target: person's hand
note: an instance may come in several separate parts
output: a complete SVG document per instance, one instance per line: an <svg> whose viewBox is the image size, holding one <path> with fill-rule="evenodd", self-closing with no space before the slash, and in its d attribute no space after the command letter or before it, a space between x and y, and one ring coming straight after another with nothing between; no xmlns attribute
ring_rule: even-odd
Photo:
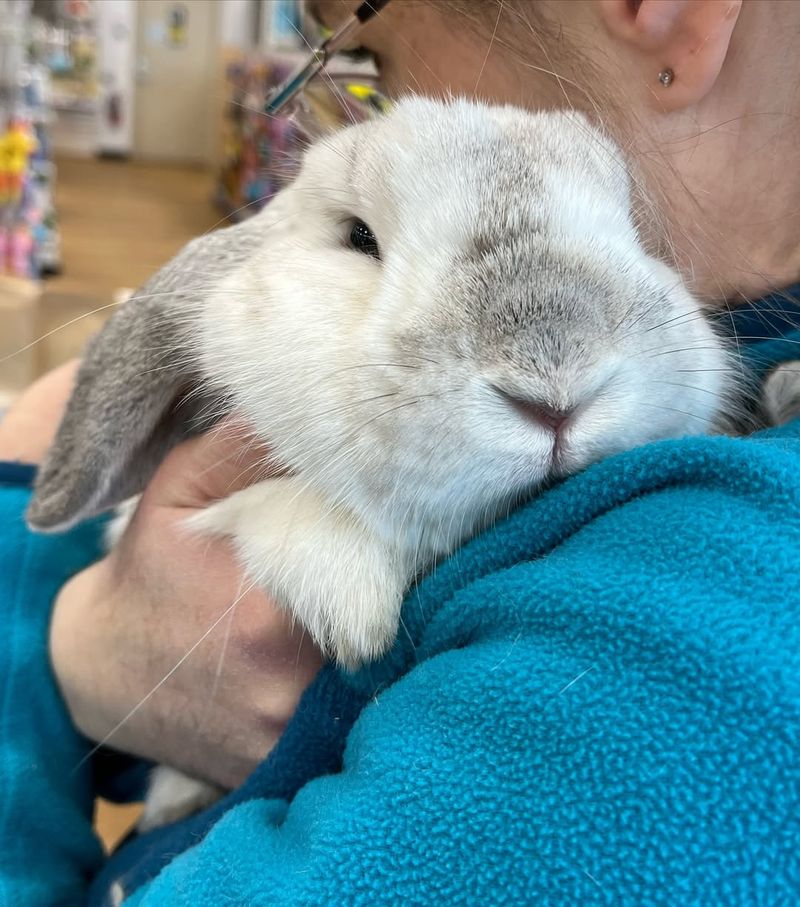
<svg viewBox="0 0 800 907"><path fill-rule="evenodd" d="M45 375L23 392L0 421L0 460L39 464L43 458L54 437L65 406L71 392L79 363L74 360Z"/></svg>
<svg viewBox="0 0 800 907"><path fill-rule="evenodd" d="M264 454L242 439L241 432L231 425L179 446L167 458L151 482L124 537L104 560L79 574L63 588L56 602L51 631L51 655L58 681L75 724L89 738L181 770L224 787L237 786L276 743L304 691L322 664L322 657L304 634L262 591L251 589L226 541L199 538L185 530L184 522L193 512L255 480Z"/></svg>

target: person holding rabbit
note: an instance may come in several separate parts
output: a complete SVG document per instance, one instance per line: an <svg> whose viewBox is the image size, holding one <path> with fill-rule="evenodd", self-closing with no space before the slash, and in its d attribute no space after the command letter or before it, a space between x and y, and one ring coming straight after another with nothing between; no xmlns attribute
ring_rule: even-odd
<svg viewBox="0 0 800 907"><path fill-rule="evenodd" d="M337 667L265 592L249 587L229 540L190 537L179 530L188 517L264 478L261 439L235 421L175 447L156 470L121 541L101 558L101 525L90 519L58 537L32 535L23 522L35 470L53 441L75 369L49 375L0 424L0 509L4 515L0 596L10 640L4 649L0 888L10 902L27 904L488 903L793 903L800 884L797 854L797 696L800 533L800 450L791 367L798 341L793 284L800 276L795 179L799 7L779 0L508 0L391 2L353 40L375 54L390 94L461 95L526 110L581 112L619 147L631 171L636 241L674 276L624 327L652 332L640 356L692 354L667 380L718 402L742 374L771 375L764 408L781 426L737 438L678 428L558 481L429 570L405 599L394 646L353 673ZM106 861L90 828L93 796L123 782L119 760L93 747L113 730L110 745L148 761L165 763L232 793L195 815L136 837ZM510 394L515 406L559 438L565 414ZM372 232L376 250L348 219L344 238L371 268L385 230ZM488 228L463 254L496 264L498 235ZM570 187L578 211L565 230L592 209L597 178ZM319 1L312 9L332 28L354 4ZM680 281L700 306L673 311L667 304ZM669 347L657 338L671 318L683 331ZM494 140L475 125L470 148ZM230 268L238 264L215 246L215 260ZM659 359L650 359L640 381L650 380ZM354 173L368 149L354 145ZM702 417L717 424L716 403ZM503 162L485 185L498 185ZM517 210L501 197L497 211Z"/></svg>

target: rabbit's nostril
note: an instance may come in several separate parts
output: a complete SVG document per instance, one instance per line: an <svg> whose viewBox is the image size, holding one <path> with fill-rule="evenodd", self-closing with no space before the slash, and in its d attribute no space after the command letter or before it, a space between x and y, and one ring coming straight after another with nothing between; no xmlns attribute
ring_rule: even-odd
<svg viewBox="0 0 800 907"><path fill-rule="evenodd" d="M562 428L572 414L571 410L565 411L559 410L546 405L518 399L515 403L516 408L529 418L546 426L551 428L556 432Z"/></svg>
<svg viewBox="0 0 800 907"><path fill-rule="evenodd" d="M560 409L540 400L522 398L495 387L494 390L519 414L525 418L557 433L561 431L575 412L575 408Z"/></svg>

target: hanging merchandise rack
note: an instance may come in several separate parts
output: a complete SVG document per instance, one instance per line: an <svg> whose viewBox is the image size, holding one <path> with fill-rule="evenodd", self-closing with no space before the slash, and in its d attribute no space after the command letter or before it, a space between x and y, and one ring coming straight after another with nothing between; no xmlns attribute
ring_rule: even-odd
<svg viewBox="0 0 800 907"><path fill-rule="evenodd" d="M306 89L307 100L313 108L314 129L297 116L269 116L263 111L264 100L275 87L280 85L306 55L302 52L273 51L264 55L254 54L229 62L226 71L226 83L230 92L224 115L222 141L222 160L217 179L216 200L222 211L232 220L240 220L258 212L294 176L303 151L316 130L323 133L363 119L374 98L382 97L375 90L377 83L372 64L358 67L347 61L332 65L327 78Z"/></svg>
<svg viewBox="0 0 800 907"><path fill-rule="evenodd" d="M31 17L31 0L0 0L0 273L25 278L34 278L60 270L59 242L53 198L55 170L51 155L49 128L52 119L51 106L50 73L42 58L43 24Z"/></svg>

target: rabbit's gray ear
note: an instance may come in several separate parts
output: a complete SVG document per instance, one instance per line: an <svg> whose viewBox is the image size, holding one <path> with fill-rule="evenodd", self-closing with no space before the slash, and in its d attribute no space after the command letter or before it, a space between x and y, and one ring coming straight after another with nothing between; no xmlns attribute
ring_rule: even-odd
<svg viewBox="0 0 800 907"><path fill-rule="evenodd" d="M116 313L89 346L78 374L77 382L55 440L39 472L27 517L30 527L40 530L62 530L143 490L147 482L168 451L181 440L206 429L225 414L226 404L220 395L212 395L194 367L192 352L197 343L195 315L221 276L247 260L264 243L272 222L267 210L239 224L207 233L189 243Z"/></svg>
<svg viewBox="0 0 800 907"><path fill-rule="evenodd" d="M141 491L171 446L201 428L199 416L205 402L193 393L187 402L185 393L198 380L187 364L187 346L181 321L187 317L170 293L161 293L127 301L90 343L56 437L40 469L27 515L29 525L34 529L60 531Z"/></svg>

